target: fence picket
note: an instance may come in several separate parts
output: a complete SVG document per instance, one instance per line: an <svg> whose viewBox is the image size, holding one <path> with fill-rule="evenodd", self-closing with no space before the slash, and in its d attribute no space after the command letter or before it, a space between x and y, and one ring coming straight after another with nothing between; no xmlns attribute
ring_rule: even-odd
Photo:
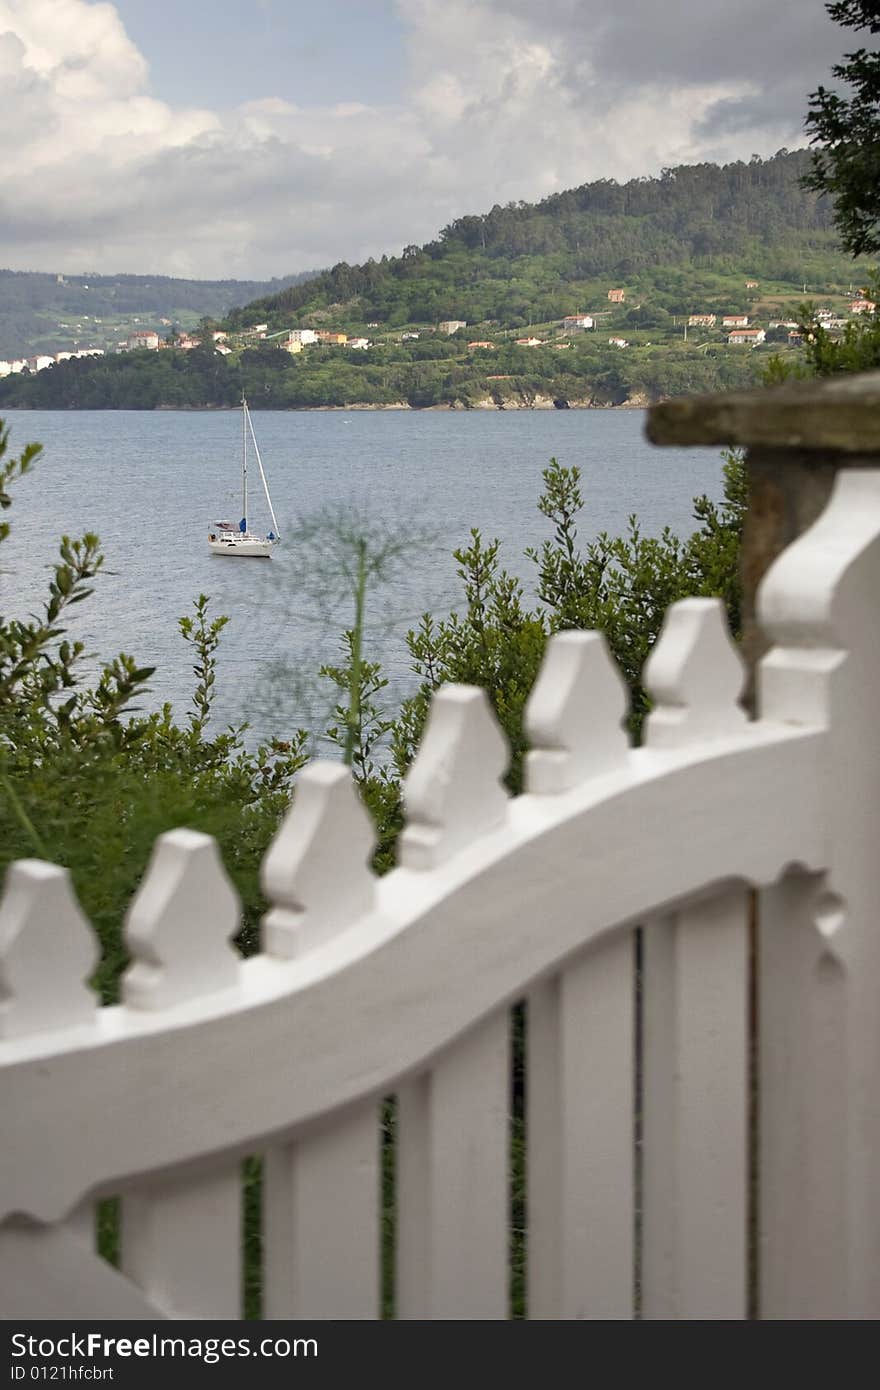
<svg viewBox="0 0 880 1390"><path fill-rule="evenodd" d="M435 1062L431 1072L399 1088L397 1184L398 1211L397 1316L403 1318L502 1319L508 1315L508 1127L510 1070L508 1010L501 1011L477 1026Z"/></svg>
<svg viewBox="0 0 880 1390"><path fill-rule="evenodd" d="M377 1104L372 1102L335 1115L332 1124L306 1133L295 1142L268 1150L264 1164L263 1237L265 1282L264 1316L269 1318L376 1319L380 1310L380 1247L379 1243L380 1159L380 1130Z"/></svg>
<svg viewBox="0 0 880 1390"><path fill-rule="evenodd" d="M760 1084L760 1252L759 1303L762 1318L792 1319L846 1317L848 1306L846 1168L846 1008L845 975L815 923L818 890L815 875L793 874L761 894L759 923L761 1000L759 1008Z"/></svg>
<svg viewBox="0 0 880 1390"><path fill-rule="evenodd" d="M747 1292L747 963L748 897L739 886L646 926L643 939L643 1124L642 1128L643 1194L641 1283L642 1313L646 1318L744 1318Z"/></svg>
<svg viewBox="0 0 880 1390"><path fill-rule="evenodd" d="M98 942L76 899L68 870L37 860L21 860L10 864L0 900L0 1040L73 1025L96 1023L97 998L86 983L98 960Z"/></svg>
<svg viewBox="0 0 880 1390"><path fill-rule="evenodd" d="M575 958L552 983L544 984L529 997L527 1059L527 1152L528 1308L530 1317L606 1319L632 1317L634 1277L634 963L633 932L626 928Z"/></svg>
<svg viewBox="0 0 880 1390"><path fill-rule="evenodd" d="M241 1176L239 1164L218 1170L175 1176L122 1197L121 1269L168 1317L183 1319L232 1319L241 1317Z"/></svg>

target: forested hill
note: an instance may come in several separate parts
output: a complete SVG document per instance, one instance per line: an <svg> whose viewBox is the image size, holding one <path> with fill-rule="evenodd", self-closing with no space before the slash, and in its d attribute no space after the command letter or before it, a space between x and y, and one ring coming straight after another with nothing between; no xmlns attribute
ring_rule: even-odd
<svg viewBox="0 0 880 1390"><path fill-rule="evenodd" d="M230 313L229 325L242 328L263 320L278 328L300 319L370 321L391 326L456 318L472 323L494 321L509 328L552 319L591 306L603 284L620 283L673 313L694 312L701 291L715 288L714 275L751 273L755 278L797 284L840 282L852 275L852 263L839 251L829 204L799 185L811 158L803 149L721 166L706 164L666 169L661 176L620 183L605 179L551 196L540 202L496 206L487 214L462 216L443 228L436 241L354 267L343 263L301 285L293 286Z"/></svg>
<svg viewBox="0 0 880 1390"><path fill-rule="evenodd" d="M87 345L109 348L134 327L162 329L172 324L191 328L203 317L220 318L235 306L300 283L307 274L294 275L269 281L208 281L144 275L70 275L0 269L0 359Z"/></svg>
<svg viewBox="0 0 880 1390"><path fill-rule="evenodd" d="M256 408L375 407L517 408L636 404L686 392L732 389L760 380L773 354L796 358L804 351L796 328L801 305L812 300L835 334L843 330L868 271L841 252L828 205L800 186L810 155L803 151L727 165L686 166L621 185L606 179L530 204L522 203L456 219L429 244L357 266L344 264L229 311L223 323L203 325L210 339L197 348L168 331L155 351L110 351L104 357L64 360L0 379L0 406L63 409L220 407L234 405L244 392ZM744 316L746 337L727 332L724 315Z"/></svg>

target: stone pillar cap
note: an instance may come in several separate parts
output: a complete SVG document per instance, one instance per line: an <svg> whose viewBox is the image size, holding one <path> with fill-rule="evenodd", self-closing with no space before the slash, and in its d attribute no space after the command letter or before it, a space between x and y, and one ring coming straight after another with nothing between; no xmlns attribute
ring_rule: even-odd
<svg viewBox="0 0 880 1390"><path fill-rule="evenodd" d="M717 393L674 399L650 407L646 425L647 438L656 445L693 446L737 446L767 448L834 451L863 454L880 451L880 371L788 382L781 385L744 392Z"/></svg>

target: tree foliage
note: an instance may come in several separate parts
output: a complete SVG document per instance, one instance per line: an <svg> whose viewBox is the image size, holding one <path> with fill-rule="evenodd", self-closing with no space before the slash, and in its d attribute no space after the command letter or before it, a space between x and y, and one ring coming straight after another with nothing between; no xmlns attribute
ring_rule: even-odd
<svg viewBox="0 0 880 1390"><path fill-rule="evenodd" d="M820 86L809 98L810 109L806 122L813 146L812 169L804 181L806 187L831 196L835 206L834 216L844 247L854 255L871 254L880 250L880 49L860 47L832 68L832 74L849 92ZM832 18L843 27L880 35L880 3L876 0L840 0L825 6Z"/></svg>

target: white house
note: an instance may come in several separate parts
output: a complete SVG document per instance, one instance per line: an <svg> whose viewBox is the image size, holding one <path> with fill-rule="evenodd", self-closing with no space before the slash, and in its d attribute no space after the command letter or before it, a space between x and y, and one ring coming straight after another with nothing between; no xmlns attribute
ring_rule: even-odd
<svg viewBox="0 0 880 1390"><path fill-rule="evenodd" d="M297 342L304 346L318 342L316 331L308 328L297 328L289 330L288 335L288 343L293 343Z"/></svg>
<svg viewBox="0 0 880 1390"><path fill-rule="evenodd" d="M628 340L618 337L612 337L608 339L609 344L620 348L624 348L629 347Z"/></svg>
<svg viewBox="0 0 880 1390"><path fill-rule="evenodd" d="M452 320L440 322L438 325L438 332L448 335L452 335L457 331L466 327L467 325L466 321Z"/></svg>
<svg viewBox="0 0 880 1390"><path fill-rule="evenodd" d="M739 328L729 333L728 338L728 343L754 346L764 342L766 335L764 328Z"/></svg>
<svg viewBox="0 0 880 1390"><path fill-rule="evenodd" d="M592 316L585 314L574 314L563 317L562 325L564 330L586 330L594 328L594 320Z"/></svg>
<svg viewBox="0 0 880 1390"><path fill-rule="evenodd" d="M46 369L54 364L54 358L46 354L37 354L28 358L26 364L29 371L34 372L38 372Z"/></svg>
<svg viewBox="0 0 880 1390"><path fill-rule="evenodd" d="M367 338L361 337L348 339L347 347L363 350L370 348L370 342Z"/></svg>

